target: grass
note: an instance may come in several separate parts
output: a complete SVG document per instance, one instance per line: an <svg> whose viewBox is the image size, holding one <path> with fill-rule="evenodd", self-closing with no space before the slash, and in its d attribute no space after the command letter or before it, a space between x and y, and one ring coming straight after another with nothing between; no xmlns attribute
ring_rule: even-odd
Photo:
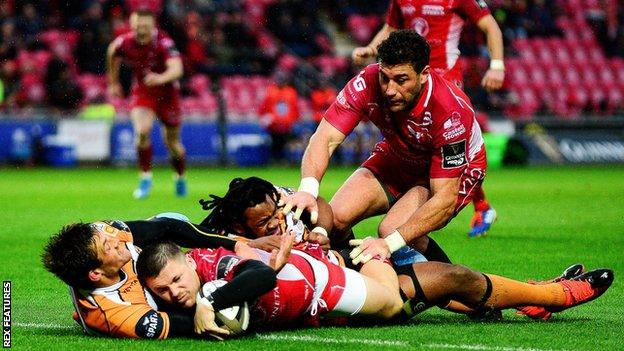
<svg viewBox="0 0 624 351"><path fill-rule="evenodd" d="M609 267L615 269L616 279L611 289L601 298L589 304L558 314L547 322L534 322L507 310L502 323L474 323L464 317L433 309L421 314L413 324L392 327L311 329L251 336L226 342L230 350L343 350L415 349L434 350L464 349L473 350L603 350L621 349L621 332L624 328L623 288L620 275L624 270L622 255L624 246L624 167L603 167L574 168L524 168L491 171L485 184L488 197L499 213L499 219L487 237L467 240L466 233L472 209L468 207L442 231L432 234L453 260L479 270L521 279L552 277L569 265L580 261L590 268ZM130 195L138 179L133 169L84 168L68 170L0 168L0 215L1 223L0 278L12 281L12 343L16 350L74 350L107 348L134 349L220 349L223 344L187 339L170 340L159 342L85 337L71 318L72 309L66 287L43 269L39 261L39 255L47 237L65 224L80 220L145 218L159 212L172 211L181 212L198 221L205 215L196 201L210 193L223 194L231 177L257 175L281 185L295 186L298 182L298 169L291 168L237 169L199 168L189 170L189 198L175 199L169 169L155 170L155 186L151 197L143 201L133 200ZM352 170L344 168L331 169L324 179L321 193L329 199ZM370 219L357 226L356 231L359 235L375 233L378 219Z"/></svg>

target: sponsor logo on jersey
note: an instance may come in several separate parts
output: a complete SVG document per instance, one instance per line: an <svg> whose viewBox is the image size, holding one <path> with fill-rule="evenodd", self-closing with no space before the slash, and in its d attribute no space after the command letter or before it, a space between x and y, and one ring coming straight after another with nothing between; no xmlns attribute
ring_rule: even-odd
<svg viewBox="0 0 624 351"><path fill-rule="evenodd" d="M426 37L429 31L429 27L428 22L424 19L420 17L418 17L413 19L411 27L419 34L424 37Z"/></svg>
<svg viewBox="0 0 624 351"><path fill-rule="evenodd" d="M442 16L445 14L444 11L444 7L440 5L423 5L422 8L422 14L424 15L437 16Z"/></svg>
<svg viewBox="0 0 624 351"><path fill-rule="evenodd" d="M143 315L143 316L137 324L135 328L135 332L138 337L143 338L158 338L163 330L164 325L164 321L161 315L157 312L152 310Z"/></svg>
<svg viewBox="0 0 624 351"><path fill-rule="evenodd" d="M349 104L347 102L346 98L344 94L344 90L345 89L341 90L336 99L337 102L345 108L349 108Z"/></svg>
<svg viewBox="0 0 624 351"><path fill-rule="evenodd" d="M449 140L457 137L461 135L466 132L466 128L464 126L461 122L460 116L458 112L452 112L451 117L444 122L443 127L444 131L443 136L445 140Z"/></svg>
<svg viewBox="0 0 624 351"><path fill-rule="evenodd" d="M442 168L446 169L459 167L467 163L466 158L466 139L460 141L448 144L442 146Z"/></svg>
<svg viewBox="0 0 624 351"><path fill-rule="evenodd" d="M217 274L216 278L219 279L225 278L235 265L239 263L241 259L235 256L229 255L227 255L222 257L219 261L217 265Z"/></svg>
<svg viewBox="0 0 624 351"><path fill-rule="evenodd" d="M416 12L416 8L414 6L410 5L408 6L402 7L401 10L404 16L408 16L413 14Z"/></svg>

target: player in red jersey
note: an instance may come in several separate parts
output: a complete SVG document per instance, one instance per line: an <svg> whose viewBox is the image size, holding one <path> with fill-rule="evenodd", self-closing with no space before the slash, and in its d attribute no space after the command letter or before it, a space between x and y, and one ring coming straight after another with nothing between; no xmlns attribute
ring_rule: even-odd
<svg viewBox="0 0 624 351"><path fill-rule="evenodd" d="M504 51L502 34L498 25L483 0L461 0L457 1L443 0L392 0L388 10L385 24L368 46L356 48L351 55L356 64L362 64L368 58L377 57L377 47L389 34L398 29L413 29L426 38L431 47L430 67L437 73L462 88L463 84L463 68L458 60L460 53L458 46L465 19L476 24L485 34L491 60L489 68L482 80L482 86L489 91L501 89L504 79L504 63L503 59ZM470 237L485 235L496 218L496 212L489 204L481 187L474 190L473 201L475 212L471 224Z"/></svg>
<svg viewBox="0 0 624 351"><path fill-rule="evenodd" d="M131 32L118 36L109 46L107 54L107 73L110 95L118 97L122 96L122 88L119 82L119 69L122 59L134 72L134 81L131 97L132 108L130 114L136 136L138 160L141 171L141 179L138 187L133 194L134 198L142 199L148 197L152 184L152 157L153 151L150 139L154 121L158 118L164 125L164 140L170 154L171 163L176 173L175 190L177 196L186 196L187 188L184 176L185 170L185 149L180 140L180 132L181 118L179 102L179 85L178 80L183 74L183 67L181 57L172 40L162 31L156 27L155 10L150 7L136 7L130 17Z"/></svg>
<svg viewBox="0 0 624 351"><path fill-rule="evenodd" d="M369 239L351 253L355 261L365 261L378 255L384 258L409 244L421 252L430 260L449 262L448 258L427 234L446 225L470 200L485 176L486 158L481 131L475 119L475 114L468 98L459 88L431 70L429 64L429 45L425 39L412 30L401 30L392 33L379 47L379 63L368 66L349 82L329 109L310 141L302 159L301 173L302 179L298 192L288 198L285 213L294 207L317 213L316 198L319 186L333 152L362 119L366 118L378 127L384 138L376 146L371 155L342 186L330 201L334 214L334 231L346 236L353 225L365 218L386 213L378 229L379 239Z"/></svg>

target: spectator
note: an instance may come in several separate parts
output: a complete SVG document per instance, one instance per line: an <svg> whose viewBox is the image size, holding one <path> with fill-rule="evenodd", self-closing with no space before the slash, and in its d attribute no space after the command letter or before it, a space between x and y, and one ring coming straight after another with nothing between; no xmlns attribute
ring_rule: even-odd
<svg viewBox="0 0 624 351"><path fill-rule="evenodd" d="M318 86L313 90L310 97L311 101L312 109L312 116L314 121L318 123L321 121L325 112L333 102L337 96L337 92L335 88L326 77L320 77L318 82Z"/></svg>
<svg viewBox="0 0 624 351"><path fill-rule="evenodd" d="M62 111L67 111L74 110L79 107L83 97L83 93L79 85L72 79L68 64L64 61L58 58L54 58L47 64L47 71L45 81L45 85L48 104Z"/></svg>
<svg viewBox="0 0 624 351"><path fill-rule="evenodd" d="M279 71L275 75L274 79L275 83L269 87L265 98L259 110L259 115L261 119L261 123L265 126L271 137L272 141L272 155L275 160L282 161L284 158L284 152L285 146L291 138L292 127L299 118L298 101L298 93L289 83L289 78L286 73Z"/></svg>
<svg viewBox="0 0 624 351"><path fill-rule="evenodd" d="M37 34L43 30L44 25L35 6L31 3L25 3L22 8L22 14L18 17L17 26L19 31L24 37L26 41L33 39L37 36Z"/></svg>

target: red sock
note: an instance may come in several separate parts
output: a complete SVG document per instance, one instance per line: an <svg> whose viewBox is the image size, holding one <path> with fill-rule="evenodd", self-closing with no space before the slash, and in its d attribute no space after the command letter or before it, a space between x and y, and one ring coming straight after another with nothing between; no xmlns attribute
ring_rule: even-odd
<svg viewBox="0 0 624 351"><path fill-rule="evenodd" d="M478 186L474 191L473 199L472 200L475 210L476 211L483 211L487 210L490 206L488 202L485 198L485 195L483 190L481 186Z"/></svg>
<svg viewBox="0 0 624 351"><path fill-rule="evenodd" d="M171 157L170 161L172 166L176 172L179 176L183 176L185 171L185 157L184 155L181 157Z"/></svg>
<svg viewBox="0 0 624 351"><path fill-rule="evenodd" d="M150 172L150 171L152 167L153 149L151 143L149 146L142 148L137 146L137 150L139 166L142 172Z"/></svg>

